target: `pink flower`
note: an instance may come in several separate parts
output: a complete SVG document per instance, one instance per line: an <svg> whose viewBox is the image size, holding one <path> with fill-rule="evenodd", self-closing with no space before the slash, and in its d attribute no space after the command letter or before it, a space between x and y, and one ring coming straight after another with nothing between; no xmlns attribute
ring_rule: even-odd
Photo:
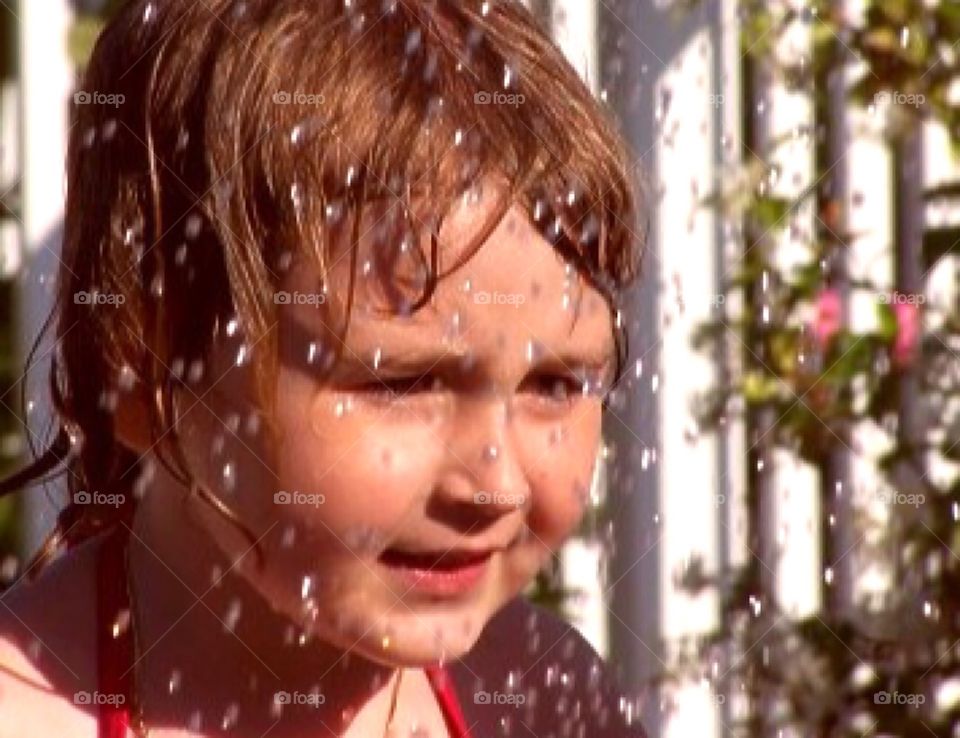
<svg viewBox="0 0 960 738"><path fill-rule="evenodd" d="M897 330L891 352L894 363L901 366L908 364L912 360L919 342L922 330L920 310L918 304L898 301L892 305L897 325Z"/></svg>
<svg viewBox="0 0 960 738"><path fill-rule="evenodd" d="M830 288L819 291L815 301L816 315L812 328L814 336L821 350L825 350L835 335L840 331L842 326L843 310L842 297L836 289Z"/></svg>

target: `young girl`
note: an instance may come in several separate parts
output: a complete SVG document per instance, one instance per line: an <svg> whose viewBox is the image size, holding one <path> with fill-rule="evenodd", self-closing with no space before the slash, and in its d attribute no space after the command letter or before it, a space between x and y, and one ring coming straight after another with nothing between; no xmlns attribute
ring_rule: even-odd
<svg viewBox="0 0 960 738"><path fill-rule="evenodd" d="M49 541L0 599L0 737L167 736L642 736L610 674L585 640L557 617L528 603L521 594L582 518L600 437L602 411L628 357L616 298L638 273L637 202L625 145L576 74L521 4L500 0L131 0L102 34L82 82L69 147L67 205L51 384L59 431L35 464L0 487L4 495L63 467L70 496Z"/></svg>

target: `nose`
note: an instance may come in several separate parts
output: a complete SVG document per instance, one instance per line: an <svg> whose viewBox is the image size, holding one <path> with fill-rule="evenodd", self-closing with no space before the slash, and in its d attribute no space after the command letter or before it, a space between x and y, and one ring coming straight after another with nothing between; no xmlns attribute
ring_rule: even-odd
<svg viewBox="0 0 960 738"><path fill-rule="evenodd" d="M438 480L437 493L442 500L458 506L470 508L474 519L478 516L496 518L527 507L531 504L531 491L520 453L514 440L515 432L509 417L508 399L498 394L488 394L483 397L464 400L448 430L446 438L447 461L442 479Z"/></svg>

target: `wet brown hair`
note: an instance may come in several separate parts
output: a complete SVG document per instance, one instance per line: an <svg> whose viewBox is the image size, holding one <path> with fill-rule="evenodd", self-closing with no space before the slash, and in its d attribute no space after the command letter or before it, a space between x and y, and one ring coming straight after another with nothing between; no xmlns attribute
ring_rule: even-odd
<svg viewBox="0 0 960 738"><path fill-rule="evenodd" d="M231 320L257 345L251 357L263 408L271 407L277 356L275 293L293 258L316 258L324 275L340 235L347 235L351 268L347 307L353 305L360 217L371 202L400 203L397 227L431 238L413 298L402 297L399 310L414 311L428 302L441 277L437 232L455 200L488 176L508 183L501 207L466 253L474 254L512 204L520 203L553 246L607 297L617 331L619 380L628 354L625 330L617 312L618 293L637 279L641 261L638 184L629 163L628 149L607 114L530 13L518 2L502 0L134 0L124 5L99 38L82 82L69 142L65 234L55 307L39 339L55 324L56 342L49 382L59 429L52 444L27 468L0 484L2 496L65 466L70 497L39 557L48 558L61 543L75 544L131 511L141 458L116 438L116 406L134 396L148 410L151 438L162 461L169 452L185 481L189 476L171 419L174 388L194 382L215 338ZM128 493L123 506L73 503L79 490Z"/></svg>

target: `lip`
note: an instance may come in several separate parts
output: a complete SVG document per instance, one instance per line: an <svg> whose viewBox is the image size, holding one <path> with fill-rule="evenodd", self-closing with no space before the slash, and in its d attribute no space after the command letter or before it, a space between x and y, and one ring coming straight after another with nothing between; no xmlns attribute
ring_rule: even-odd
<svg viewBox="0 0 960 738"><path fill-rule="evenodd" d="M483 551L452 551L441 554L420 553L416 554L399 554L392 551L385 552L377 561L408 591L441 596L456 596L465 594L476 588L482 580L490 567L490 561L496 551L488 549Z"/></svg>

